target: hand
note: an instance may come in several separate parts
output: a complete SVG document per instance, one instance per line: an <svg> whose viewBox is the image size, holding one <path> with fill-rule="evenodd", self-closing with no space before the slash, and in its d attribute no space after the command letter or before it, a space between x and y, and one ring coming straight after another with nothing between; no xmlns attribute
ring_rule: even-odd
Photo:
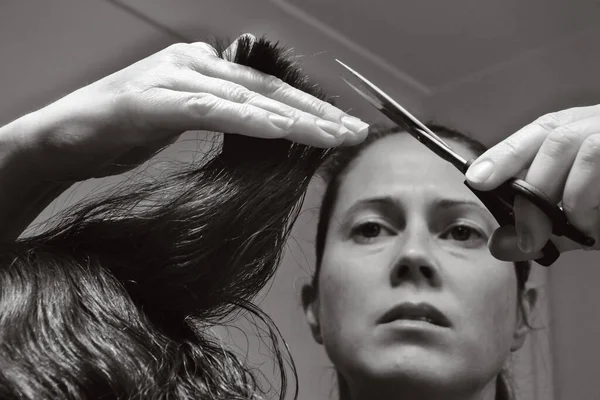
<svg viewBox="0 0 600 400"><path fill-rule="evenodd" d="M557 204L561 203L570 223L586 234L596 239L595 250L600 249L600 105L568 109L543 116L498 144L480 156L467 173L467 179L476 189L491 190L512 177L520 176L527 169L523 179L539 189ZM517 197L515 204L516 228L505 227L495 232L489 244L493 255L503 260L514 261L539 258L540 251L550 237L561 252L582 248L582 246L563 237L552 237L552 223L543 212L522 197Z"/></svg>
<svg viewBox="0 0 600 400"><path fill-rule="evenodd" d="M233 133L262 138L284 138L311 146L324 147L358 143L366 137L368 125L330 105L263 73L219 58L215 49L206 43L173 45L130 66L70 94L41 110L24 117L19 121L21 134L18 141L23 149L37 155L28 161L33 176L42 179L75 181L121 173L141 164L163 148L173 142L186 130L206 130ZM236 51L237 40L225 53L230 55Z"/></svg>

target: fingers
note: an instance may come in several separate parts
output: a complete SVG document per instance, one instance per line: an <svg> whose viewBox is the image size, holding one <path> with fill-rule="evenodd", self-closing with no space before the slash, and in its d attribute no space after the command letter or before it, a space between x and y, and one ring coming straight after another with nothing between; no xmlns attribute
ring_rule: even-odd
<svg viewBox="0 0 600 400"><path fill-rule="evenodd" d="M568 174L562 196L564 209L570 223L583 232L595 238L597 242L593 249L600 249L599 239L600 235L600 134L592 134L585 139L579 148ZM560 252L584 248L579 244L562 237L551 237L551 224L547 217L534 206L522 198L518 197L515 202L515 216L517 228L511 227L504 227L496 231L490 241L490 250L494 256L502 260L515 261L538 258L540 254L536 252L543 247L547 240L551 239L557 246ZM522 243L522 237L530 233L531 246ZM554 188L550 188L549 192L560 192ZM533 251L535 254L526 254ZM587 132L584 128L581 132Z"/></svg>
<svg viewBox="0 0 600 400"><path fill-rule="evenodd" d="M194 71L187 71L178 76L175 88L187 92L198 92L209 93L226 100L242 104L249 104L278 115L290 118L294 121L294 129L291 131L299 131L304 128L304 135L308 135L315 134L314 130L320 126L324 126L327 129L331 129L330 133L336 136L345 135L345 137L352 136L349 130L342 125L329 121L324 120L313 115L299 110L277 101L251 91L240 85L216 78L206 77ZM290 139L297 141L293 135Z"/></svg>
<svg viewBox="0 0 600 400"><path fill-rule="evenodd" d="M525 253L532 253L541 250L552 235L552 222L545 213L538 208L523 197L517 196L514 203L515 225L517 235L517 243L520 250Z"/></svg>
<svg viewBox="0 0 600 400"><path fill-rule="evenodd" d="M159 129L206 130L230 133L235 133L258 138L285 138L302 144L324 148L339 145L343 140L343 136L338 135L340 126L334 122L320 120L316 121L301 120L296 122L292 119L266 110L251 104L233 102L208 93L199 93L181 92L165 89L155 89L152 93L153 101L145 102L140 109L134 111L142 114L147 122Z"/></svg>
<svg viewBox="0 0 600 400"><path fill-rule="evenodd" d="M550 132L562 126L600 114L600 104L595 106L574 108L546 115L526 126L484 153L477 160L470 168L466 175L467 179L472 186L481 190L488 190L493 189L529 166Z"/></svg>
<svg viewBox="0 0 600 400"><path fill-rule="evenodd" d="M510 178L518 176L521 171L529 168L524 179L549 197L551 201L559 204L563 198L566 182L570 178L573 193L589 193L589 189L580 179L586 179L588 186L590 177L571 169L586 138L598 132L600 105L587 107L574 108L545 116L530 124L483 154L471 167L465 176L474 187L483 190L493 189ZM517 197L514 206L516 231L519 235L514 238L522 253L535 253L543 247L552 234L552 224L548 217L535 206L523 198ZM589 220L590 213L588 205L588 213L581 213L579 218ZM581 229L581 225L574 221L568 211L567 216L574 225Z"/></svg>
<svg viewBox="0 0 600 400"><path fill-rule="evenodd" d="M203 42L196 42L194 43L190 43L189 46L192 46L204 52L208 55L216 57L220 56L219 55L218 51L211 45L207 43Z"/></svg>
<svg viewBox="0 0 600 400"><path fill-rule="evenodd" d="M326 120L343 124L345 127L359 136L356 140L360 141L366 137L368 125L362 121L345 113L332 105L298 89L293 87L279 79L251 68L219 59L207 61L198 59L193 65L194 69L203 75L224 80L238 84L252 91Z"/></svg>
<svg viewBox="0 0 600 400"><path fill-rule="evenodd" d="M595 133L587 137L583 142L576 156L566 181L563 196L563 207L570 222L582 231L595 238L598 243L600 226L600 133ZM600 132L600 120L595 128Z"/></svg>
<svg viewBox="0 0 600 400"><path fill-rule="evenodd" d="M250 91L284 104L290 107L304 112L325 120L341 124L352 133L345 138L344 144L357 144L364 140L368 133L368 124L345 113L327 102L318 99L311 95L293 87L277 78L245 66L239 65L219 58L205 57L212 51L204 43L195 43L191 45L174 46L171 51L176 53L183 60L183 64L188 65L193 71L200 72L199 76L209 77L241 86ZM233 59L240 37L226 50L225 57ZM253 35L246 34L241 37L248 37L252 40L256 40ZM191 74L185 74L189 79Z"/></svg>
<svg viewBox="0 0 600 400"><path fill-rule="evenodd" d="M526 181L548 196L550 200L557 204L562 200L566 181L579 150L583 142L588 136L597 131L600 121L596 116L560 126L549 132L536 155L525 177ZM528 252L538 251L542 248L550 236L552 229L551 221L533 204L521 198L517 198L515 202L515 219L521 250Z"/></svg>

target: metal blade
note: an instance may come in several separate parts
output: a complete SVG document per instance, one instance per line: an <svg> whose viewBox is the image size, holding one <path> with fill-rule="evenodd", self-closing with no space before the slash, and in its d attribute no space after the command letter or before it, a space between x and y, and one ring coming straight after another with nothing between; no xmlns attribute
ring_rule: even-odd
<svg viewBox="0 0 600 400"><path fill-rule="evenodd" d="M336 61L340 64L365 86L369 90L368 94L342 77L343 80L354 90L394 122L405 128L422 143L443 158L462 170L467 161L459 155L445 142L405 109L380 89L365 78L360 74L336 58Z"/></svg>
<svg viewBox="0 0 600 400"><path fill-rule="evenodd" d="M348 85L357 93L362 97L369 102L376 108L380 110L384 107L382 103L375 98L370 96L361 90L356 86L352 83L343 77L340 78Z"/></svg>

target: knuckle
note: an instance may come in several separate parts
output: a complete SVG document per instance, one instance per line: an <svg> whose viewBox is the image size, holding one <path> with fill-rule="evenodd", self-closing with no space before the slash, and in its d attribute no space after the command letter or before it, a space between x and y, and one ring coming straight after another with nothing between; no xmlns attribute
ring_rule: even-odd
<svg viewBox="0 0 600 400"><path fill-rule="evenodd" d="M279 78L274 76L268 75L264 80L264 85L266 89L266 92L272 95L273 95L285 89L287 86L284 81Z"/></svg>
<svg viewBox="0 0 600 400"><path fill-rule="evenodd" d="M253 98L252 93L250 90L240 85L234 85L229 91L229 95L232 101L239 103L247 103Z"/></svg>
<svg viewBox="0 0 600 400"><path fill-rule="evenodd" d="M521 151L518 143L510 137L503 141L500 148L503 157L506 157L511 160L516 161L524 161L524 156Z"/></svg>
<svg viewBox="0 0 600 400"><path fill-rule="evenodd" d="M190 63L190 56L189 45L184 43L177 43L169 46L165 51L163 55L163 63L180 67L184 66L188 66Z"/></svg>
<svg viewBox="0 0 600 400"><path fill-rule="evenodd" d="M319 101L315 101L312 108L314 111L314 113L320 116L326 114L329 109L330 109L329 104Z"/></svg>
<svg viewBox="0 0 600 400"><path fill-rule="evenodd" d="M218 51L211 45L207 43L203 42L197 42L199 43L194 43L194 46L204 52L208 55L218 56Z"/></svg>
<svg viewBox="0 0 600 400"><path fill-rule="evenodd" d="M252 121L257 117L255 109L249 105L243 103L236 113L237 115L238 113L237 119L242 120L240 121L248 122Z"/></svg>
<svg viewBox="0 0 600 400"><path fill-rule="evenodd" d="M595 168L600 167L600 134L590 136L585 139L580 149L579 154L582 162L589 164L593 164Z"/></svg>
<svg viewBox="0 0 600 400"><path fill-rule="evenodd" d="M542 116L536 119L533 123L539 126L544 130L549 131L553 130L555 127L561 125L561 121L557 113L550 113Z"/></svg>
<svg viewBox="0 0 600 400"><path fill-rule="evenodd" d="M546 139L546 141L553 151L558 152L563 151L565 147L575 147L579 146L580 142L578 133L573 130L567 126L560 126L549 133Z"/></svg>
<svg viewBox="0 0 600 400"><path fill-rule="evenodd" d="M186 50L187 44L181 43L176 43L167 47L165 53L167 55L170 57L176 57L181 56L181 55L186 53Z"/></svg>
<svg viewBox="0 0 600 400"><path fill-rule="evenodd" d="M185 112L191 115L202 117L206 117L217 107L220 100L217 96L209 93L199 93L186 100L183 105Z"/></svg>

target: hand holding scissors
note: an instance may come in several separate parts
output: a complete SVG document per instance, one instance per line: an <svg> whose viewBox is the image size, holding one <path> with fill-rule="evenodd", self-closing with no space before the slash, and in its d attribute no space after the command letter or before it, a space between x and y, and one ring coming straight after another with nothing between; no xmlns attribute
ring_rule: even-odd
<svg viewBox="0 0 600 400"><path fill-rule="evenodd" d="M537 253L551 237L560 252L578 249L600 249L600 155L600 105L573 108L545 115L521 129L480 156L466 174L468 183L480 190L492 190L509 178L527 170L524 180L546 194L554 204L560 203L570 224L598 240L595 246L588 247L564 237L552 237L552 221L536 207L521 197L516 197L514 207L516 229L503 229L494 236L490 246L493 253L503 259L512 260L520 256L514 249L515 236L519 239L519 247L526 253Z"/></svg>
<svg viewBox="0 0 600 400"><path fill-rule="evenodd" d="M563 159L578 162L580 171L576 169L572 174L559 163L550 169L551 175L543 175L542 170L553 164L553 159L543 154L535 160L525 180L514 178L529 164L526 155L536 155L531 145L527 146L526 154L520 158L520 165L506 155L519 155L519 150L506 150L512 148L518 149L529 140L533 140L528 132L517 134L487 152L476 160L465 160L422 123L380 89L358 73L338 60L360 83L361 88L344 79L353 89L396 124L404 129L436 154L453 165L463 173L468 173L472 180L466 179L465 184L485 205L500 225L490 242L490 249L496 257L509 261L532 259L544 266L551 265L559 256L561 252L576 247L583 248L594 246L596 242L590 234L591 228L572 224L567 213L559 204L561 199L556 195L563 192L556 189L575 173L573 193L581 192L582 181L595 180L597 186L600 179L600 165L593 168L589 159L600 160L600 140L595 141L594 151L588 150L577 160L577 152L570 151L571 157L563 153ZM516 236L515 227L521 233L532 225L536 227L538 236L533 240ZM600 109L590 109L586 115L595 115L598 120L592 126L600 127ZM547 135L538 133L539 149ZM550 148L546 151L567 151L560 147ZM533 219L522 212L534 210ZM595 199L600 199L600 189L595 189ZM499 159L511 168L501 169L504 164L498 164ZM596 217L600 217L600 213L595 203ZM530 173L536 179L528 180ZM581 196L574 196L581 202ZM566 247L565 243L570 243L570 247ZM517 241L522 248L517 248ZM478 180L478 175L484 179ZM566 203L570 208L572 203ZM548 121L547 126L552 126Z"/></svg>

